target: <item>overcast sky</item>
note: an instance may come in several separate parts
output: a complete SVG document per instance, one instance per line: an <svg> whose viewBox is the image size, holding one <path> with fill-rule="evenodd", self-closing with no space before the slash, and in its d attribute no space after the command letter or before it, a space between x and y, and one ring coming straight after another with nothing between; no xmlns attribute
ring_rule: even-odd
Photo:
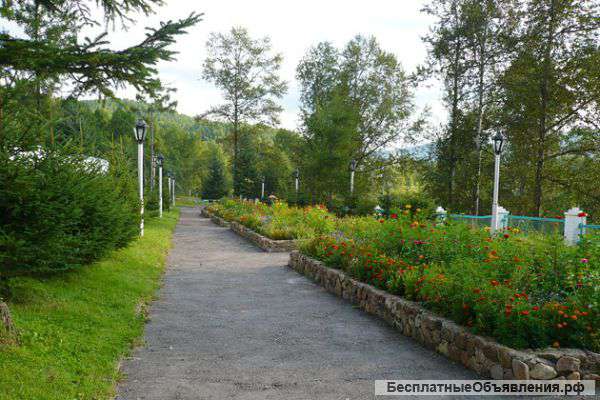
<svg viewBox="0 0 600 400"><path fill-rule="evenodd" d="M421 39L433 21L430 17L420 12L426 0L372 0L367 2L352 0L313 0L293 1L271 0L205 0L201 1L183 0L165 0L166 4L149 17L141 16L136 17L136 24L125 33L119 29L109 32L113 47L122 48L136 43L143 39L145 26L157 26L160 21L181 18L194 11L204 13L203 21L189 30L189 34L178 37L174 49L178 51L177 61L159 64L160 78L167 84L177 89L176 97L179 112L193 116L204 111L221 100L220 92L209 83L201 80L201 65L206 56L205 44L210 32L224 32L235 26L245 26L253 37L270 35L274 50L282 53L284 58L281 75L289 84L288 94L281 100L284 110L281 116L282 126L294 130L298 125L298 89L295 77L296 66L309 47L321 41L330 41L338 47L342 47L353 37L358 34L375 36L384 49L395 54L408 73L425 60L426 51ZM433 121L442 121L446 114L441 102L439 84L435 84L419 88L416 94L416 103L419 108L429 105ZM125 90L118 93L121 97L134 98L134 90Z"/></svg>

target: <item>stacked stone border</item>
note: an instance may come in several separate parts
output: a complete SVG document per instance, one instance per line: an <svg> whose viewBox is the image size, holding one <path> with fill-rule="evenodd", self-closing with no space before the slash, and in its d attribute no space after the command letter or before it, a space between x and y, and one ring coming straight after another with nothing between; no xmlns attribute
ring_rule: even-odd
<svg viewBox="0 0 600 400"><path fill-rule="evenodd" d="M236 222L229 222L211 213L204 207L201 211L201 215L204 217L209 218L217 225L230 228L234 232L240 236L249 240L257 246L267 252L289 252L298 248L298 240L273 240L250 229Z"/></svg>
<svg viewBox="0 0 600 400"><path fill-rule="evenodd" d="M260 234L236 222L230 222L230 229L239 235L249 240L265 251L270 252L289 252L298 248L298 244L296 240L274 240Z"/></svg>
<svg viewBox="0 0 600 400"><path fill-rule="evenodd" d="M297 251L293 251L290 256L289 267L313 280L328 291L357 305L365 311L381 318L405 335L413 338L427 347L474 371L485 378L500 379L537 380L560 379L584 379L599 380L600 354L576 349L516 350L500 344L491 339L476 335L453 322L435 315L420 305L353 279L341 271L327 267L321 262L304 255Z"/></svg>
<svg viewBox="0 0 600 400"><path fill-rule="evenodd" d="M229 222L222 218L208 211L207 208L202 208L201 211L201 216L211 219L211 221L220 226L225 227L230 227L230 222Z"/></svg>

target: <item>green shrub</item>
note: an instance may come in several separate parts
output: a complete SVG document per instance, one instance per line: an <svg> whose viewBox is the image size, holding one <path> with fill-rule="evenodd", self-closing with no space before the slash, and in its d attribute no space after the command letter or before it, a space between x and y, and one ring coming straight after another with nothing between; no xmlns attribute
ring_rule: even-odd
<svg viewBox="0 0 600 400"><path fill-rule="evenodd" d="M121 163L114 161L108 174L101 173L75 157L69 157L56 153L49 153L38 159L19 156L12 158L4 151L0 156L0 243L0 278L6 278L18 275L46 273L80 267L102 256L108 251L125 245L138 235L139 214L135 183Z"/></svg>
<svg viewBox="0 0 600 400"><path fill-rule="evenodd" d="M416 213L423 217L430 217L435 212L436 206L432 199L421 193L414 193L395 194L387 194L380 197L380 204L383 209L386 216L389 216L394 213L408 215L413 215Z"/></svg>

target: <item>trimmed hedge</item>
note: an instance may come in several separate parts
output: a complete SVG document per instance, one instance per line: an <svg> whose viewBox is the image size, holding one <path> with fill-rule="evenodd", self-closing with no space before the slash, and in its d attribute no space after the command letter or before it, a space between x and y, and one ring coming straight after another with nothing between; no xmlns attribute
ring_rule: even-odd
<svg viewBox="0 0 600 400"><path fill-rule="evenodd" d="M135 181L125 168L113 165L108 173L102 173L76 157L49 152L40 158L30 157L15 157L3 152L0 156L0 243L0 279L21 275L36 274L78 268L101 257L109 251L126 245L137 236L139 220L138 203L135 188Z"/></svg>

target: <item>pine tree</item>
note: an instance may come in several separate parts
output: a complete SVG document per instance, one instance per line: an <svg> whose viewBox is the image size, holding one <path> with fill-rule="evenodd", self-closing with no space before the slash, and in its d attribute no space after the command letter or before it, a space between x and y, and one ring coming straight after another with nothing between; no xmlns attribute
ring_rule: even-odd
<svg viewBox="0 0 600 400"><path fill-rule="evenodd" d="M218 199L228 194L228 187L226 167L224 156L220 147L214 145L211 150L208 168L208 175L202 185L202 197L205 199Z"/></svg>

